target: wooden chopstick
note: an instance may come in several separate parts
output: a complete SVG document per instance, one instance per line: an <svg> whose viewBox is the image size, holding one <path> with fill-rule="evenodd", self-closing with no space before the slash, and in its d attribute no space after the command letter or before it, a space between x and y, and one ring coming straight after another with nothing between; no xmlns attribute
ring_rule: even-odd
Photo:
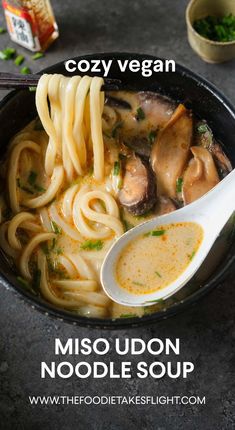
<svg viewBox="0 0 235 430"><path fill-rule="evenodd" d="M6 73L2 72L4 73L0 73L0 89L26 89L30 87L36 87L38 83L40 76L41 75L35 74L26 74L28 75L16 74ZM104 78L105 83L102 87L102 91L117 91L120 89L121 85L121 80L117 79Z"/></svg>

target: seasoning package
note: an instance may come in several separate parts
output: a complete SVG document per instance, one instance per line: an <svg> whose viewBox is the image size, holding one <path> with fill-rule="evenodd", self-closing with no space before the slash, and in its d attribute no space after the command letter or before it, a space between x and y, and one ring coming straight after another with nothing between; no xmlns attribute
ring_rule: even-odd
<svg viewBox="0 0 235 430"><path fill-rule="evenodd" d="M52 9L51 5L49 0L3 0L2 2L5 14L9 35L13 41L32 51L45 51L50 44L59 36L58 29Z"/></svg>

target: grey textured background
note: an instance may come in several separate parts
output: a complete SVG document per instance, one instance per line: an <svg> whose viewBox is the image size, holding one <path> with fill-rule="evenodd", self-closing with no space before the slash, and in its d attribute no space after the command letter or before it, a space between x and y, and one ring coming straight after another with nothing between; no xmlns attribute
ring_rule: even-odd
<svg viewBox="0 0 235 430"><path fill-rule="evenodd" d="M40 314L23 303L18 296L1 288L0 313L0 379L1 383L0 398L0 430L56 430L89 429L96 430L157 429L162 430L189 429L218 430L235 428L235 394L234 379L235 359L234 355L235 333L234 317L235 307L234 276L231 275L223 284L194 307L186 312L171 319L151 326L136 329L112 332L74 327ZM30 58L30 54L25 51L28 65L35 71L60 60L84 53L108 51L129 51L153 54L174 59L206 77L220 88L231 100L235 103L235 62L221 65L209 65L202 62L190 49L187 41L184 14L187 0L144 0L138 1L114 0L52 1L53 5L60 31L60 38L41 61L33 62ZM181 337L181 361L187 360L195 362L195 372L186 380L170 380L166 378L159 381L149 379L139 380L135 378L123 381L97 380L40 380L40 360L54 361L53 349L55 336L65 340L69 337L89 337L93 339L101 336L108 338L112 344L114 337L140 337L146 341L152 337L169 338ZM39 395L103 394L192 395L207 396L207 406L105 406L101 407L75 406L55 406L33 407L28 404L27 397L32 394ZM14 65L5 62L0 64L2 71L18 71ZM1 35L0 40L0 47L10 46L7 35ZM140 357L151 363L151 357ZM112 354L111 359L118 363L116 356ZM1 11L0 19L3 23L3 15Z"/></svg>

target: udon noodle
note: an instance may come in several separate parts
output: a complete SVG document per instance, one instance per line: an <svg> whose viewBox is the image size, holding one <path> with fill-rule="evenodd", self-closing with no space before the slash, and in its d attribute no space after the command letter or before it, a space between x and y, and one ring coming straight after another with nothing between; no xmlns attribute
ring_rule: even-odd
<svg viewBox="0 0 235 430"><path fill-rule="evenodd" d="M156 120L151 119L152 110L147 123L138 107L139 100L127 94L133 110L137 110L139 117L123 111L120 121L120 112L111 105L105 104L104 93L102 89L103 79L98 77L78 76L68 78L58 74L52 75L45 74L40 77L36 92L36 105L39 117L12 138L1 172L7 190L2 189L0 196L0 245L5 254L13 260L20 275L19 280L24 287L32 290L57 307L76 312L83 316L103 318L114 317L129 313L129 309L112 303L102 290L99 272L104 258L111 245L128 228L143 221L140 216L133 216L133 209L139 215L139 204L134 204L130 212L125 201L121 207L119 197L123 184L123 174L120 157L127 158L133 155L132 145L123 146L122 139L117 133L125 121L131 136L134 127L139 133L143 133L143 126L155 137L158 127L152 130ZM144 218L175 209L174 198L166 201L160 196L156 210L145 199L153 196L154 187L147 189L142 201L146 213ZM157 122L161 128L169 120L176 107L164 100L165 110L158 110ZM210 183L211 187L219 181L217 171ZM147 116L149 107L143 98L142 102ZM214 161L207 151L207 166ZM143 161L140 170L143 174L147 161ZM141 177L139 188L143 186L145 178ZM140 315L144 310L134 311ZM196 154L202 158L206 154Z"/></svg>
<svg viewBox="0 0 235 430"><path fill-rule="evenodd" d="M36 93L36 105L41 122L45 131L35 131L32 124L15 136L11 142L7 171L8 194L10 207L13 216L11 220L1 224L0 230L1 246L6 253L15 260L23 279L31 283L34 277L40 275L39 286L42 296L53 304L66 309L78 310L80 314L95 317L105 317L108 313L109 300L102 291L99 280L99 270L104 256L112 242L124 232L120 219L119 210L114 194L107 192L105 184L107 177L104 164L104 148L102 132L102 116L104 105L104 93L100 91L103 84L103 78L78 77L68 78L61 75L44 75L40 78ZM1 214L5 204L1 195ZM24 184L29 182L28 188Z"/></svg>

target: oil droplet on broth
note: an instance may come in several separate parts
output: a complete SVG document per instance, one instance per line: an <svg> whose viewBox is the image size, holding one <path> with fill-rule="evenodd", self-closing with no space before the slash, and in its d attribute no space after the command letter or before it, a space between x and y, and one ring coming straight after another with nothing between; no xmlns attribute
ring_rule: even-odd
<svg viewBox="0 0 235 430"><path fill-rule="evenodd" d="M159 226L145 234L142 234L129 243L122 251L118 259L116 267L116 279L120 287L133 294L148 294L166 287L176 280L186 269L194 257L202 242L203 236L203 229L199 224L192 222L183 222Z"/></svg>

